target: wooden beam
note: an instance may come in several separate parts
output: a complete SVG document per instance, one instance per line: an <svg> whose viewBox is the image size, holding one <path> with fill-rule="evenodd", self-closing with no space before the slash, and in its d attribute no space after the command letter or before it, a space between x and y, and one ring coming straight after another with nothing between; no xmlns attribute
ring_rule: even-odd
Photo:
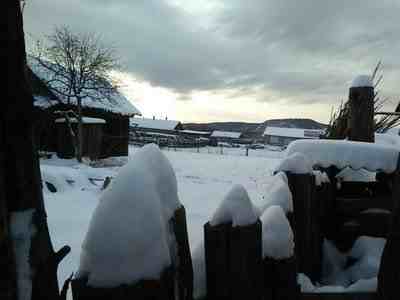
<svg viewBox="0 0 400 300"><path fill-rule="evenodd" d="M400 112L376 112L373 114L378 115L386 115L390 116L391 115L396 116L400 116Z"/></svg>

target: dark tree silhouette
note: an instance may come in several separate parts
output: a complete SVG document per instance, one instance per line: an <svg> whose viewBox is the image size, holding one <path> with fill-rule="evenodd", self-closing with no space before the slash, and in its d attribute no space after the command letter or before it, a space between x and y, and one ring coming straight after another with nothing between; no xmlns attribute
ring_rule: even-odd
<svg viewBox="0 0 400 300"><path fill-rule="evenodd" d="M21 8L19 0L2 1L1 8L4 46L0 48L1 57L4 67L5 78L2 82L3 86L2 108L0 112L0 252L0 298L9 300L20 299L24 292L24 299L41 300L59 299L57 276L57 267L62 258L69 252L69 247L64 247L58 253L54 252L49 235L41 187L41 178L37 153L33 140L32 128L35 119L33 107L33 98L27 79L25 46ZM12 228L18 227L15 221L21 221L21 216L28 220L29 229L17 235ZM29 254L16 250L21 243L29 245ZM25 274L26 270L21 270L21 264L27 264L30 275ZM31 280L22 281L30 276Z"/></svg>

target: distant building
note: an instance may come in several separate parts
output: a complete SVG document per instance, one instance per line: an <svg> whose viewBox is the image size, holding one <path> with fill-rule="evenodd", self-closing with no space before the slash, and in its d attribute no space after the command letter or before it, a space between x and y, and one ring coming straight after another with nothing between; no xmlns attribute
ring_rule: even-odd
<svg viewBox="0 0 400 300"><path fill-rule="evenodd" d="M165 146L177 143L179 136L179 130L183 129L182 125L180 121L164 119L146 118L132 118L130 121L130 139L131 143L137 144L141 145L147 143L156 143L160 146Z"/></svg>
<svg viewBox="0 0 400 300"><path fill-rule="evenodd" d="M239 142L242 134L241 132L224 131L214 130L211 135L210 138L211 144L215 145L219 143L217 142L231 143L235 143Z"/></svg>
<svg viewBox="0 0 400 300"><path fill-rule="evenodd" d="M265 143L270 145L279 146L287 146L291 142L295 140L302 139L318 139L324 134L324 130L306 129L294 128L272 127L266 127L263 135Z"/></svg>
<svg viewBox="0 0 400 300"><path fill-rule="evenodd" d="M141 118L135 117L137 118L131 118L130 123L131 128L137 131L144 132L162 133L167 134L177 134L177 131L183 129L181 122L176 120L161 119L149 118Z"/></svg>
<svg viewBox="0 0 400 300"><path fill-rule="evenodd" d="M196 138L209 138L211 134L211 132L206 131L188 130L180 130L180 134L185 137Z"/></svg>

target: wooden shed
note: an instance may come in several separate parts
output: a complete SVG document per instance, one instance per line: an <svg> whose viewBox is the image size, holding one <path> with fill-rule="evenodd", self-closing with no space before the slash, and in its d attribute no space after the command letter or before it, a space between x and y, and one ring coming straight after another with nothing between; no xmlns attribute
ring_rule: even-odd
<svg viewBox="0 0 400 300"><path fill-rule="evenodd" d="M101 153L103 138L103 129L106 123L104 119L83 117L82 119L83 127L83 135L82 154L84 157L88 157L93 160L98 159L103 154ZM75 149L74 149L72 137L70 133L70 129L65 119L66 118L59 118L55 120L56 125L57 137L57 156L61 158L73 158L75 155ZM69 120L72 128L76 133L77 130L77 123L78 123L76 118L72 118Z"/></svg>
<svg viewBox="0 0 400 300"><path fill-rule="evenodd" d="M128 156L129 128L129 119L134 116L141 114L131 102L118 92L116 91L107 99L100 100L95 100L89 97L83 99L82 106L82 113L85 118L90 118L101 119L106 122L101 125L88 125L88 129L94 127L100 127L94 131L98 137L100 136L100 128L102 132L101 137L100 149L96 150L101 158L113 156ZM73 149L72 141L69 134L58 136L62 130L57 128L56 120L61 116L55 112L60 111L66 111L71 110L76 111L76 99L66 99L62 96L54 93L50 90L36 74L45 75L40 69L37 73L28 68L28 73L32 87L34 98L35 112L35 117L34 137L39 150L51 152L59 152L65 154L70 153L68 149ZM63 145L66 149L60 152L57 148L61 145L58 142L59 139L64 139ZM84 139L89 136L85 135Z"/></svg>

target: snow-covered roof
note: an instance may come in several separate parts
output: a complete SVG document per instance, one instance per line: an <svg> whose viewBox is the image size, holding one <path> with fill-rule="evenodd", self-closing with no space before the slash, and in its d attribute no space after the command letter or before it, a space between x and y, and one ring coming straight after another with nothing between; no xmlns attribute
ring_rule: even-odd
<svg viewBox="0 0 400 300"><path fill-rule="evenodd" d="M211 137L218 137L235 138L240 138L241 134L242 134L241 132L223 131L214 130L211 135Z"/></svg>
<svg viewBox="0 0 400 300"><path fill-rule="evenodd" d="M195 134L202 135L206 135L212 133L210 132L204 131L188 130L180 130L181 133Z"/></svg>
<svg viewBox="0 0 400 300"><path fill-rule="evenodd" d="M287 149L287 157L297 152L307 156L314 166L320 166L326 168L331 166L335 166L341 169L346 167L350 167L355 170L364 169L371 171L383 171L390 173L396 170L399 153L399 148L386 144L382 144L359 142L340 140L298 140L291 143Z"/></svg>
<svg viewBox="0 0 400 300"><path fill-rule="evenodd" d="M131 126L136 126L140 128L156 129L163 130L176 130L176 128L180 123L179 121L173 120L158 119L142 118L133 118L129 121Z"/></svg>
<svg viewBox="0 0 400 300"><path fill-rule="evenodd" d="M100 109L127 116L141 115L140 111L124 96L120 92L116 91L109 96L110 99L106 99L100 92L94 91L92 93L92 97L85 97L82 101L82 106L85 107ZM53 90L51 91L56 95L58 99L51 99L38 95L34 95L34 105L44 109L60 103L76 105L76 98L71 98L68 103L66 97ZM44 81L49 80L51 75L45 68L39 65L37 61L31 57L28 56L28 64L34 74L40 79ZM55 86L55 81L49 84Z"/></svg>
<svg viewBox="0 0 400 300"><path fill-rule="evenodd" d="M288 137L293 138L314 139L319 138L319 136L323 134L325 130L305 129L296 128L292 128L274 127L270 126L265 128L264 135L265 136L267 135L272 136Z"/></svg>
<svg viewBox="0 0 400 300"><path fill-rule="evenodd" d="M83 123L88 124L104 124L107 122L103 119L97 118L86 117L83 117L82 120ZM55 120L56 123L63 123L66 121L64 117L63 117ZM72 123L76 123L78 122L76 118L71 118L68 120Z"/></svg>

